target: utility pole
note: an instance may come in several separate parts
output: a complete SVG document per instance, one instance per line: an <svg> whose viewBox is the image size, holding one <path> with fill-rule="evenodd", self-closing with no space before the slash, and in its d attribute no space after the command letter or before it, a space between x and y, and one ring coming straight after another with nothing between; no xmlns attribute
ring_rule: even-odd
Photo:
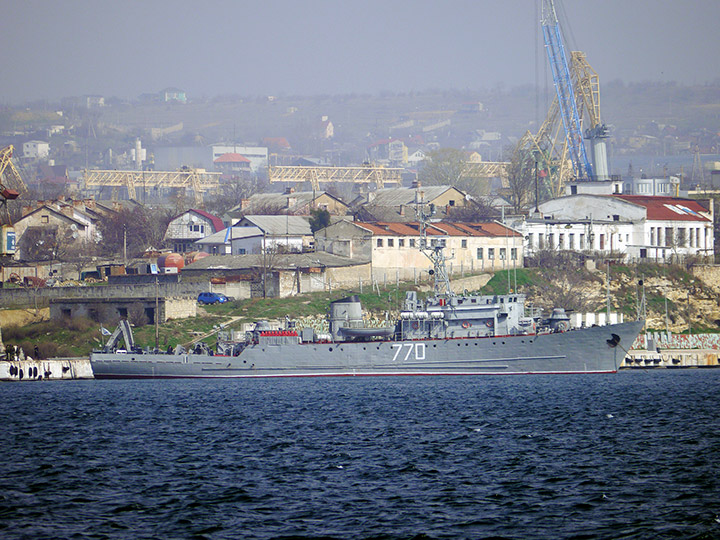
<svg viewBox="0 0 720 540"><path fill-rule="evenodd" d="M156 274L155 279L155 350L159 350L159 286L158 277Z"/></svg>

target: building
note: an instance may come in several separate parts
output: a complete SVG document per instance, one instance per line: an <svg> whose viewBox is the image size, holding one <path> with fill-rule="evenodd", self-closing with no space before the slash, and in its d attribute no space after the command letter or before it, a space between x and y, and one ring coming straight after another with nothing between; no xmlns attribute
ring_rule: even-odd
<svg viewBox="0 0 720 540"><path fill-rule="evenodd" d="M711 201L705 201L655 196L621 195L585 195L568 196L548 201L539 205L540 215L534 215L515 226L522 231L526 239L525 248L526 255L532 255L541 250L565 250L620 258L630 261L651 260L661 262L668 262L692 256L709 257L713 255L714 238L713 225L713 211Z"/></svg>
<svg viewBox="0 0 720 540"><path fill-rule="evenodd" d="M359 196L352 202L352 206L357 209L355 215L357 220L368 222L378 221L391 222L404 222L417 221L416 211L419 199L424 202L426 211L434 210L436 218L440 219L446 216L451 208L465 206L467 202L467 195L453 186L425 186L421 187L378 189Z"/></svg>
<svg viewBox="0 0 720 540"><path fill-rule="evenodd" d="M163 102L174 102L187 103L187 97L185 92L177 88L167 88L161 92Z"/></svg>
<svg viewBox="0 0 720 540"><path fill-rule="evenodd" d="M49 156L50 148L49 143L43 141L31 140L23 143L23 157L29 159L47 159Z"/></svg>
<svg viewBox="0 0 720 540"><path fill-rule="evenodd" d="M233 227L258 227L262 232L264 237L263 244L263 250L273 249L289 252L300 252L311 251L314 247L314 239L308 220L302 216L279 215L246 215L236 223Z"/></svg>
<svg viewBox="0 0 720 540"><path fill-rule="evenodd" d="M100 215L88 209L81 200L67 202L59 200L51 202L39 202L33 207L23 208L23 216L14 225L17 240L15 258L21 260L52 260L65 257L71 252L79 254L86 250L88 244L94 245L100 241L100 234L97 227Z"/></svg>
<svg viewBox="0 0 720 540"><path fill-rule="evenodd" d="M213 161L217 171L230 175L236 175L251 172L251 161L238 153L231 152L222 155Z"/></svg>
<svg viewBox="0 0 720 540"><path fill-rule="evenodd" d="M225 154L239 154L250 161L250 171L255 172L261 169L266 169L268 166L268 147L256 147L233 145L214 145L211 147L212 155L212 159L213 163L220 157Z"/></svg>
<svg viewBox="0 0 720 540"><path fill-rule="evenodd" d="M171 245L174 252L179 253L185 253L193 251L197 249L195 241L203 238L224 229L224 225L221 219L202 210L195 209L191 209L172 219L168 225L164 238L165 243Z"/></svg>
<svg viewBox="0 0 720 540"><path fill-rule="evenodd" d="M430 260L420 249L422 237L419 223L378 222L374 223L341 221L315 233L316 251L323 251L371 263L375 279L389 278L412 279L433 268ZM523 238L519 232L498 222L478 223L432 223L427 226L427 235L430 247L443 246L445 255L451 258L446 265L450 274L492 271L523 266Z"/></svg>
<svg viewBox="0 0 720 540"><path fill-rule="evenodd" d="M275 212L279 211L293 215L309 216L313 210L325 210L332 215L339 216L347 215L350 207L340 199L325 191L314 192L310 191L304 192L296 192L293 188L289 188L283 193L264 193L254 194L250 198L242 200L240 205L227 212L229 216L238 216L246 214L259 215L269 211Z"/></svg>
<svg viewBox="0 0 720 540"><path fill-rule="evenodd" d="M185 267L182 272L184 277L195 279L209 279L214 283L213 290L220 292L219 286L225 284L227 293L237 298L264 297L285 297L315 291L331 291L336 288L363 287L372 287L369 263L321 252L322 253L276 253L269 256L261 254L231 255L206 257Z"/></svg>
<svg viewBox="0 0 720 540"><path fill-rule="evenodd" d="M248 226L244 227L229 227L210 235L195 242L196 250L213 255L240 255L262 253L266 245L266 237L261 229L255 226Z"/></svg>

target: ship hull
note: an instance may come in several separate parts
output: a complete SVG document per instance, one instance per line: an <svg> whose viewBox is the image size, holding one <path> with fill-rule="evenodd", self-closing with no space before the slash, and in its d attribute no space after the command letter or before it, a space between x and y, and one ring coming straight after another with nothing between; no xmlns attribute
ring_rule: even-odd
<svg viewBox="0 0 720 540"><path fill-rule="evenodd" d="M92 353L91 362L95 378L239 378L262 377L353 376L447 375L562 373L611 373L616 371L642 327L641 321L548 334L448 339L420 339L416 340L319 343L251 344L239 356L196 355ZM613 334L620 338L613 347Z"/></svg>

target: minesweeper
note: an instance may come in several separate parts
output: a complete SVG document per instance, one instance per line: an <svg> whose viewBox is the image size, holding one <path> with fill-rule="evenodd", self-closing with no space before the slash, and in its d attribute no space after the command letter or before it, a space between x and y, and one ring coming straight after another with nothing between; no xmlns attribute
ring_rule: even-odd
<svg viewBox="0 0 720 540"><path fill-rule="evenodd" d="M300 328L288 317L282 326L273 328L267 321L258 321L243 339L233 341L219 335L216 351L201 342L189 351L179 346L175 350L162 351L141 349L135 345L130 324L122 320L103 349L92 353L90 358L95 378L214 378L318 376L524 374L541 373L615 373L643 326L643 320L571 330L568 316L562 308L556 308L548 318L542 318L537 310L525 310L525 296L521 294L489 295L456 295L451 291L441 242L431 246L425 233L427 216L419 212L421 232L420 248L433 262L434 294L425 301L419 300L416 292L407 292L399 319L392 325L380 327L365 326L360 299L355 295L332 302L327 315L329 332L318 332L311 328Z"/></svg>

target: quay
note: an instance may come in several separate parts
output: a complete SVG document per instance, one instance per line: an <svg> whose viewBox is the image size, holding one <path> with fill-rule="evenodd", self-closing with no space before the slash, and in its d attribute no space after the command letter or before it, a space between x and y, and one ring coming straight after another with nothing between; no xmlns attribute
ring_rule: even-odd
<svg viewBox="0 0 720 540"><path fill-rule="evenodd" d="M94 379L93 373L89 358L60 358L37 360L28 357L24 359L0 360L0 381L14 381L19 382L30 381L55 380Z"/></svg>

